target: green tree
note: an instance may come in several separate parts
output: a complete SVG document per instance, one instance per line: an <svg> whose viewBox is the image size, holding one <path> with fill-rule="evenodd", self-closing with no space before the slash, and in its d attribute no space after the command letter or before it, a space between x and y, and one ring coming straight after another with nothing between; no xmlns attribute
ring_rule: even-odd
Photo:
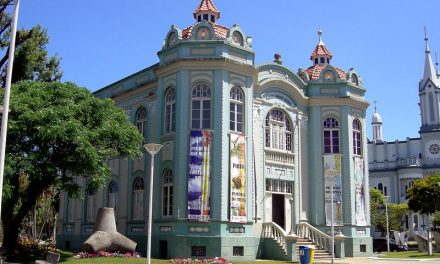
<svg viewBox="0 0 440 264"><path fill-rule="evenodd" d="M24 80L56 81L61 79L62 75L59 65L61 60L57 55L53 56L49 56L46 47L49 41L47 30L38 25L30 29L21 29L17 31L15 48L14 61L12 80L13 83ZM8 12L11 5L15 2L12 0L0 0L0 74L0 83L2 87L4 86L7 66L8 64L8 57L11 33L11 27L12 19Z"/></svg>
<svg viewBox="0 0 440 264"><path fill-rule="evenodd" d="M415 181L414 180L414 185L408 189L407 193L408 199L408 205L410 210L424 214L433 214L440 211L440 174L434 174Z"/></svg>
<svg viewBox="0 0 440 264"><path fill-rule="evenodd" d="M385 203L385 199L383 195L379 190L375 189L370 189L370 211L371 223L375 226L378 231L382 232L386 232L386 224ZM398 204L388 203L388 218L389 230L402 231L406 220L406 216L409 212L407 204Z"/></svg>
<svg viewBox="0 0 440 264"><path fill-rule="evenodd" d="M10 116L7 139L2 220L5 227L4 244L9 254L13 255L16 245L20 226L22 221L34 207L39 197L52 188L68 191L69 195L78 197L80 188L75 181L77 176L84 176L86 181L88 190L96 189L103 186L110 176L110 172L106 162L109 158L117 156L126 157L134 157L140 155L143 138L135 127L131 124L123 111L115 106L113 101L109 99L99 99L93 96L90 92L71 83L47 82L36 82L26 81L13 85L11 93Z"/></svg>

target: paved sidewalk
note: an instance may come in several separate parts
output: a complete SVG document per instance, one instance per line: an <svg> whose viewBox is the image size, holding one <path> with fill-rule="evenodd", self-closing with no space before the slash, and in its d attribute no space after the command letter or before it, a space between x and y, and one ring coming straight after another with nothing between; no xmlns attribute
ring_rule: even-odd
<svg viewBox="0 0 440 264"><path fill-rule="evenodd" d="M439 264L440 262L440 258L424 259L410 259L394 258L396 259L389 258L367 257L358 257L354 258L336 259L334 263L341 264L399 264L400 261L404 264L421 264L425 263L430 264L435 264L433 263ZM315 263L331 263L331 259L326 259L324 260L315 260Z"/></svg>

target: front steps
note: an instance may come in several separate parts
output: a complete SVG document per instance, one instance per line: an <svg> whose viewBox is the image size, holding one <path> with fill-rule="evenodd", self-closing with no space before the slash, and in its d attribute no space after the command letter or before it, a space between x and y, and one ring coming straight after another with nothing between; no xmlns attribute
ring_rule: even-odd
<svg viewBox="0 0 440 264"><path fill-rule="evenodd" d="M298 238L297 241L297 256L299 256L299 247L302 246L315 246L314 259L331 259L331 254L327 251L323 249L319 248L319 246L317 246L311 241L305 238Z"/></svg>

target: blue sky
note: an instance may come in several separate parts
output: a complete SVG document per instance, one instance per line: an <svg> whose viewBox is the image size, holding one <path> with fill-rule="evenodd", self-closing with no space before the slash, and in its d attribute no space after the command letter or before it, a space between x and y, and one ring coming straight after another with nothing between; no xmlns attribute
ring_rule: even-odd
<svg viewBox="0 0 440 264"><path fill-rule="evenodd" d="M407 137L417 137L420 124L418 83L423 75L424 55L424 25L428 28L429 42L432 53L437 50L440 57L440 31L438 20L440 1L436 0L411 1L407 0L331 1L316 0L312 1L275 0L267 1L243 0L238 1L224 0L213 0L222 14L218 23L228 27L238 23L247 35L252 35L257 64L272 61L275 52L281 53L284 64L295 72L310 65L309 57L318 40L317 29L322 28L324 42L333 54L332 64L346 71L353 66L361 76L367 90L366 99L372 103L367 113L368 125L374 110L374 100L378 100L378 110L382 117L384 139L388 141L403 140ZM19 28L40 24L48 30L50 41L48 48L50 54L57 54L62 58L61 65L64 72L63 81L72 81L94 91L153 64L158 61L156 53L161 49L163 40L172 23L183 29L195 23L192 14L200 0L173 0L159 1L129 0L125 1L89 0L64 1L56 0L20 0ZM371 130L369 125L367 134L371 139Z"/></svg>

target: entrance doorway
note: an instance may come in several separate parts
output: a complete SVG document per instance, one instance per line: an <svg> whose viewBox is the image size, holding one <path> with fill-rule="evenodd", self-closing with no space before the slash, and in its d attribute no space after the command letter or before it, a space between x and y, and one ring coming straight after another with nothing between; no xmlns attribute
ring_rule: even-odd
<svg viewBox="0 0 440 264"><path fill-rule="evenodd" d="M167 244L167 240L160 240L159 243L159 259L168 259Z"/></svg>
<svg viewBox="0 0 440 264"><path fill-rule="evenodd" d="M272 222L273 222L277 224L282 228L285 230L285 202L284 195L278 194L272 194Z"/></svg>

